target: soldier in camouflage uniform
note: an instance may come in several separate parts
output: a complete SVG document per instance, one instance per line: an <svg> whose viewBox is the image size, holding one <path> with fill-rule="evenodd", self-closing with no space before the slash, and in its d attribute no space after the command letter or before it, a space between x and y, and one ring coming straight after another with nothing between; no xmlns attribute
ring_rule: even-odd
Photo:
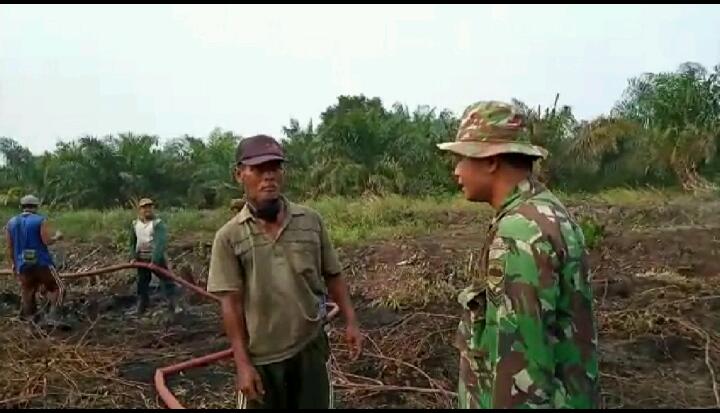
<svg viewBox="0 0 720 413"><path fill-rule="evenodd" d="M457 341L460 352L459 404L461 408L597 408L599 403L597 342L586 248L583 233L561 202L532 176L533 161L547 156L546 150L531 143L522 118L511 105L492 101L474 103L463 114L455 142L442 143L437 146L458 156L458 162L454 172L468 201L488 202L496 211L480 258L479 271L473 271L471 284L461 292L458 299L464 310Z"/></svg>

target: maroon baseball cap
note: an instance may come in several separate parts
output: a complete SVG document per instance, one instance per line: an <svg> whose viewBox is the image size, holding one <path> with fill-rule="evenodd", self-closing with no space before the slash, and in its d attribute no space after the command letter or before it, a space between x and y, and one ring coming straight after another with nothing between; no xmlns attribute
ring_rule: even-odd
<svg viewBox="0 0 720 413"><path fill-rule="evenodd" d="M284 151L281 145L272 137L265 135L258 135L246 138L239 142L236 152L236 163L246 165L256 165L271 161L285 161Z"/></svg>

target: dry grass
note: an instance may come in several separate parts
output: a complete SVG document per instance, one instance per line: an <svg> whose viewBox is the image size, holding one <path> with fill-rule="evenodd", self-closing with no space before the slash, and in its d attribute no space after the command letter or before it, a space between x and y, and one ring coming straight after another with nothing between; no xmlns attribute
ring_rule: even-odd
<svg viewBox="0 0 720 413"><path fill-rule="evenodd" d="M698 243L697 233L650 232L597 258L602 267L595 286L600 342L601 372L604 406L609 407L718 407L717 368L720 356L720 279L707 268L702 275L677 261L663 267L660 257L703 257L713 249L710 241ZM365 354L357 361L349 360L340 325L332 325L331 338L333 348L332 371L340 407L409 408L453 408L457 373L457 353L452 344L457 326L455 292L465 281L468 250L475 251L483 229L466 226L466 216L440 215L460 227L428 237L372 243L367 247L346 250L349 273L367 338ZM150 380L154 369L228 347L220 328L216 306L192 305L196 314L177 325L164 325L158 318L144 321L123 319L124 308L107 308L100 319L86 319L72 335L48 334L28 328L9 318L0 319L0 407L56 407L161 407ZM185 406L205 408L235 408L233 367L226 362L171 377L169 386ZM626 238L631 231L622 229L628 216L642 215L647 224L665 225L664 214L680 217L682 223L716 217L716 209L705 211L713 215L680 215L676 209L643 208L597 213L598 221L614 223L617 229L599 244L618 241L618 233ZM92 300L101 300L111 293L132 295L132 281L128 273L116 279L86 280L70 284L72 310L82 314ZM76 271L122 260L108 247L84 246L82 250L69 250L68 261ZM173 252L184 261L204 266L206 257L190 247ZM679 255L676 250L694 240L694 251ZM384 222L401 225L391 213L368 227ZM645 245L638 256L627 254L637 243ZM375 207L368 207L367 216L376 213ZM705 230L713 240L717 230ZM667 243L656 244L664 236ZM332 219L343 221L342 214Z"/></svg>
<svg viewBox="0 0 720 413"><path fill-rule="evenodd" d="M633 299L620 302L603 301L604 290L601 282L595 293L601 297L598 315L602 357L606 363L601 363L602 383L607 407L622 408L644 407L677 408L720 407L720 402L715 367L720 360L720 335L717 328L720 321L714 313L720 302L720 286L716 282L698 282L668 270L658 271L649 271L635 275L634 279L654 282L633 295ZM614 346L603 346L603 342L617 344ZM623 357L628 360L620 362Z"/></svg>
<svg viewBox="0 0 720 413"><path fill-rule="evenodd" d="M145 397L150 387L149 383L129 381L118 377L118 366L133 354L132 348L124 346L111 347L86 344L83 336L75 343L48 335L41 330L25 325L17 325L15 320L2 318L0 324L3 333L0 337L0 363L3 367L0 372L0 407L5 408L46 407L55 408L118 408L130 405L138 406L138 400L142 401L139 407L155 408L154 400L149 400Z"/></svg>
<svg viewBox="0 0 720 413"><path fill-rule="evenodd" d="M354 361L349 360L349 351L342 341L342 330L333 330L331 336L334 342L332 361L333 384L344 408L363 408L371 405L377 408L386 408L400 405L409 408L453 408L455 404L455 383L447 379L448 370L455 370L453 366L438 365L439 348L446 350L453 335L457 318L452 315L424 313L411 313L388 325L366 331L365 340L365 350L360 360ZM394 404L387 403L393 399Z"/></svg>

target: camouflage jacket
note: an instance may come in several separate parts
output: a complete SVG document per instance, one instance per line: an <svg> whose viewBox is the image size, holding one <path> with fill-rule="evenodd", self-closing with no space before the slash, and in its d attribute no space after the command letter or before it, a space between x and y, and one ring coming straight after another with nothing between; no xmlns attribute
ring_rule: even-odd
<svg viewBox="0 0 720 413"><path fill-rule="evenodd" d="M598 382L597 337L592 305L592 295L584 236L559 200L532 177L520 183L505 201L492 222L477 271L472 271L473 282L458 297L465 311L460 325L457 343L461 354L459 396L461 408L597 408L599 395Z"/></svg>

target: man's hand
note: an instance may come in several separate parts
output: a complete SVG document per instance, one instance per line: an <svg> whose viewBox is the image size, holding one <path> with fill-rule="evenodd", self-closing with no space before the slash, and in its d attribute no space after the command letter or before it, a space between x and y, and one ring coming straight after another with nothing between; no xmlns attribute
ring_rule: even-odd
<svg viewBox="0 0 720 413"><path fill-rule="evenodd" d="M364 338L359 328L358 324L353 322L348 324L346 328L345 335L345 339L347 344L350 349L351 354L351 358L353 361L358 359L362 351L362 343Z"/></svg>
<svg viewBox="0 0 720 413"><path fill-rule="evenodd" d="M255 400L264 397L264 390L261 378L256 369L249 362L238 367L237 372L237 389L249 400Z"/></svg>
<svg viewBox="0 0 720 413"><path fill-rule="evenodd" d="M351 303L347 286L341 274L332 277L326 278L326 282L329 294L333 302L337 304L347 324L345 332L345 340L350 350L351 357L354 361L360 356L362 349L362 345L363 337L359 327L355 313Z"/></svg>
<svg viewBox="0 0 720 413"><path fill-rule="evenodd" d="M54 240L59 241L57 240L61 240L65 237L64 236L61 231L58 230L53 237Z"/></svg>

